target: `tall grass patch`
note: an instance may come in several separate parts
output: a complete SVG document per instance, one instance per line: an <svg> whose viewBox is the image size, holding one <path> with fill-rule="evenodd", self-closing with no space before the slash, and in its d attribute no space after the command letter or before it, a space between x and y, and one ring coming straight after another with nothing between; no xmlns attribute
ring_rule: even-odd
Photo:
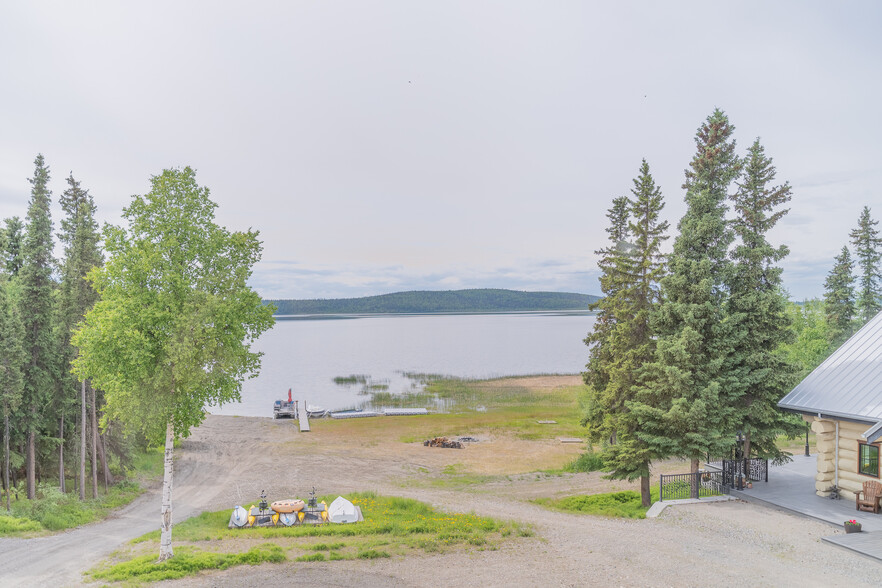
<svg viewBox="0 0 882 588"><path fill-rule="evenodd" d="M557 510L610 517L614 517L638 519L645 519L647 508L642 506L640 493L635 491L622 491L618 492L567 497L560 499L538 499L533 502ZM658 501L658 488L651 488L651 502Z"/></svg>
<svg viewBox="0 0 882 588"><path fill-rule="evenodd" d="M287 559L282 549L277 545L266 543L252 548L242 553L217 553L186 546L176 548L174 557L158 564L155 554L139 556L125 562L99 567L87 572L93 579L114 582L141 583L177 579L196 574L203 570L216 569L220 570L239 565L256 565L267 562L279 563Z"/></svg>

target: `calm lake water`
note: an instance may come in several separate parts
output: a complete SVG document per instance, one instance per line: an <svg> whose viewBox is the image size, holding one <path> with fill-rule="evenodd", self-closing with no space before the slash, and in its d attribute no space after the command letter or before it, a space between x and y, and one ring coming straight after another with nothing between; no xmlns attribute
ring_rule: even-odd
<svg viewBox="0 0 882 588"><path fill-rule="evenodd" d="M287 398L288 389L293 388L293 398L332 410L363 406L368 399L360 393L362 385L339 385L333 378L354 375L369 376L369 383L388 386L388 392L401 393L411 390L414 383L405 373L439 374L469 378L480 378L547 373L574 374L583 370L589 352L582 340L593 327L594 316L584 312L540 313L449 315L379 315L281 320L257 341L254 348L264 353L260 375L243 383L242 402L208 409L215 414L250 416L271 416L273 400Z"/></svg>

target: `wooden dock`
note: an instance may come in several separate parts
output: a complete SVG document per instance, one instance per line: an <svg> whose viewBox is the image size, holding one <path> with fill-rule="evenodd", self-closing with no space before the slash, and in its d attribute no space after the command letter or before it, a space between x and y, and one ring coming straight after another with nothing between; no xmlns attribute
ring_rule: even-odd
<svg viewBox="0 0 882 588"><path fill-rule="evenodd" d="M306 407L307 405L306 400L303 400L302 405L302 410L298 410L298 415L300 432L310 432L310 427Z"/></svg>

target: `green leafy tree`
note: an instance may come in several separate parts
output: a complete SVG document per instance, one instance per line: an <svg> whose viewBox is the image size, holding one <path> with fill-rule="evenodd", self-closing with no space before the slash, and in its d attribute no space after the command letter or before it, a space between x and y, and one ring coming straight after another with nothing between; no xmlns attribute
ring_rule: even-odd
<svg viewBox="0 0 882 588"><path fill-rule="evenodd" d="M35 477L36 445L47 418L46 409L51 400L57 366L56 361L56 345L53 333L53 310L52 301L54 286L52 271L54 263L53 254L52 224L50 214L50 191L47 186L51 175L42 155L38 155L35 160L34 176L30 181L32 187L27 219L27 226L22 247L22 266L19 273L21 283L20 310L24 327L23 346L27 355L23 371L24 384L21 417L27 436L26 463L27 476L27 495L30 500L35 497L36 481Z"/></svg>
<svg viewBox="0 0 882 588"><path fill-rule="evenodd" d="M602 387L592 386L583 420L593 441L615 439L615 443L606 445L603 452L604 466L612 479L640 479L642 504L647 507L651 504L649 475L653 455L651 447L636 435L641 425L627 404L634 398L643 365L652 359L655 349L654 333L650 324L650 317L658 300L658 283L664 273L664 259L660 251L669 224L658 217L664 205L660 189L656 186L647 162L643 160L638 178L634 179L633 198L628 203L630 244L619 255L618 262L609 266L612 271L607 274L618 287L603 299L604 310L615 319L609 336L598 344L605 348L608 361L604 367L607 376ZM614 229L610 235L617 237Z"/></svg>
<svg viewBox="0 0 882 588"><path fill-rule="evenodd" d="M737 397L734 404L737 413L733 418L745 436L744 455L749 458L752 448L759 457L781 459L781 453L774 441L781 432L799 433L803 427L792 431L792 420L777 408L777 403L793 385L797 369L779 350L781 345L788 342L792 334L786 309L788 301L782 290L781 268L776 265L789 253L785 245L775 247L768 242L767 234L789 210L780 208L792 198L790 184L775 185L776 169L758 139L750 147L744 164L742 180L731 199L735 215L732 225L738 241L732 253L733 265L726 311L732 325L732 350L726 370L729 374L729 390Z"/></svg>
<svg viewBox="0 0 882 588"><path fill-rule="evenodd" d="M788 343L782 345L781 350L789 362L797 366L799 370L795 379L802 379L818 366L831 352L829 341L828 328L825 318L825 305L822 300L806 300L804 303L788 302L787 309L793 335Z"/></svg>
<svg viewBox="0 0 882 588"><path fill-rule="evenodd" d="M729 433L734 415L733 401L725 384L724 362L731 351L731 333L725 318L726 287L732 270L727 250L733 240L732 230L726 220L728 188L740 172L740 162L735 153L735 142L731 137L734 130L725 114L717 108L697 130L695 141L697 149L686 175L685 183L687 211L680 221L669 264L669 273L661 279L662 302L652 318L652 328L657 333L655 358L642 371L643 384L630 408L642 425L637 434L648 445L655 456L674 456L690 459L692 472L698 471L698 461L708 452L720 454L731 446L732 438Z"/></svg>
<svg viewBox="0 0 882 588"><path fill-rule="evenodd" d="M9 282L0 284L0 404L3 414L3 428L4 462L3 466L4 486L7 490L6 503L6 510L10 511L10 481L9 477L10 463L10 440L11 430L9 421L12 411L18 408L22 397L22 379L21 370L25 357L24 350L22 346L23 334L23 329L18 309L7 294Z"/></svg>
<svg viewBox="0 0 882 588"><path fill-rule="evenodd" d="M230 232L214 223L215 204L210 200L208 189L197 185L192 168L167 170L151 178L151 192L135 198L122 214L129 227L105 227L104 235L108 261L88 274L100 297L74 335L73 343L81 353L74 361L74 370L80 379L90 379L105 392L105 416L157 439L165 438L165 469L162 494L160 560L171 558L171 502L173 439L187 436L204 418L204 406L238 400L243 379L259 369L261 355L250 351L250 343L273 324L272 311L247 284L253 266L260 258L261 246L256 232Z"/></svg>
<svg viewBox="0 0 882 588"><path fill-rule="evenodd" d="M838 348L841 344L853 334L856 314L857 313L854 289L855 280L853 270L854 265L847 247L843 246L841 253L835 259L835 264L825 280L824 306L826 313L827 329L831 350Z"/></svg>
<svg viewBox="0 0 882 588"><path fill-rule="evenodd" d="M3 258L3 263L7 273L12 276L17 276L22 266L23 261L22 256L22 237L23 225L19 217L14 216L9 218L5 219Z"/></svg>
<svg viewBox="0 0 882 588"><path fill-rule="evenodd" d="M880 260L882 260L882 240L879 236L879 230L875 228L879 221L872 220L869 207L865 206L862 211L859 220L858 227L850 233L857 263L860 269L858 280L859 285L857 303L857 308L862 325L875 316L882 307L880 303L882 273L880 273Z"/></svg>
<svg viewBox="0 0 882 588"><path fill-rule="evenodd" d="M57 340L60 348L61 366L69 366L77 352L70 340L73 329L97 300L97 293L86 280L87 272L103 263L98 226L94 218L96 209L92 196L70 174L67 180L68 187L58 199L65 216L60 222L61 228L58 238L64 246L64 257L61 267L61 280L58 299L58 327ZM59 375L56 400L59 410L60 432L59 463L62 491L64 491L64 420L67 412L75 405L78 395L80 407L80 449L79 488L80 498L85 499L86 419L86 382L81 382L65 367ZM93 498L97 497L97 479L96 460L93 454L92 465L92 490ZM92 388L92 422L96 421L96 394ZM97 433L93 427L91 445L94 453L99 444Z"/></svg>

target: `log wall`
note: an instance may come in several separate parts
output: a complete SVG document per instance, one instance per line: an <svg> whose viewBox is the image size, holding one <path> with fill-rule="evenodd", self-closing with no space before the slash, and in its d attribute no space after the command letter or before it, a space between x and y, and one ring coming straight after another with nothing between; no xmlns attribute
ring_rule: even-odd
<svg viewBox="0 0 882 588"><path fill-rule="evenodd" d="M858 473L858 444L863 440L862 435L871 425L843 421L839 421L839 481L840 495L845 499L853 499L857 491L861 489L864 481L880 479ZM812 416L811 427L816 436L817 458L816 491L819 496L828 496L835 480L836 448L836 421L831 419L820 419Z"/></svg>

